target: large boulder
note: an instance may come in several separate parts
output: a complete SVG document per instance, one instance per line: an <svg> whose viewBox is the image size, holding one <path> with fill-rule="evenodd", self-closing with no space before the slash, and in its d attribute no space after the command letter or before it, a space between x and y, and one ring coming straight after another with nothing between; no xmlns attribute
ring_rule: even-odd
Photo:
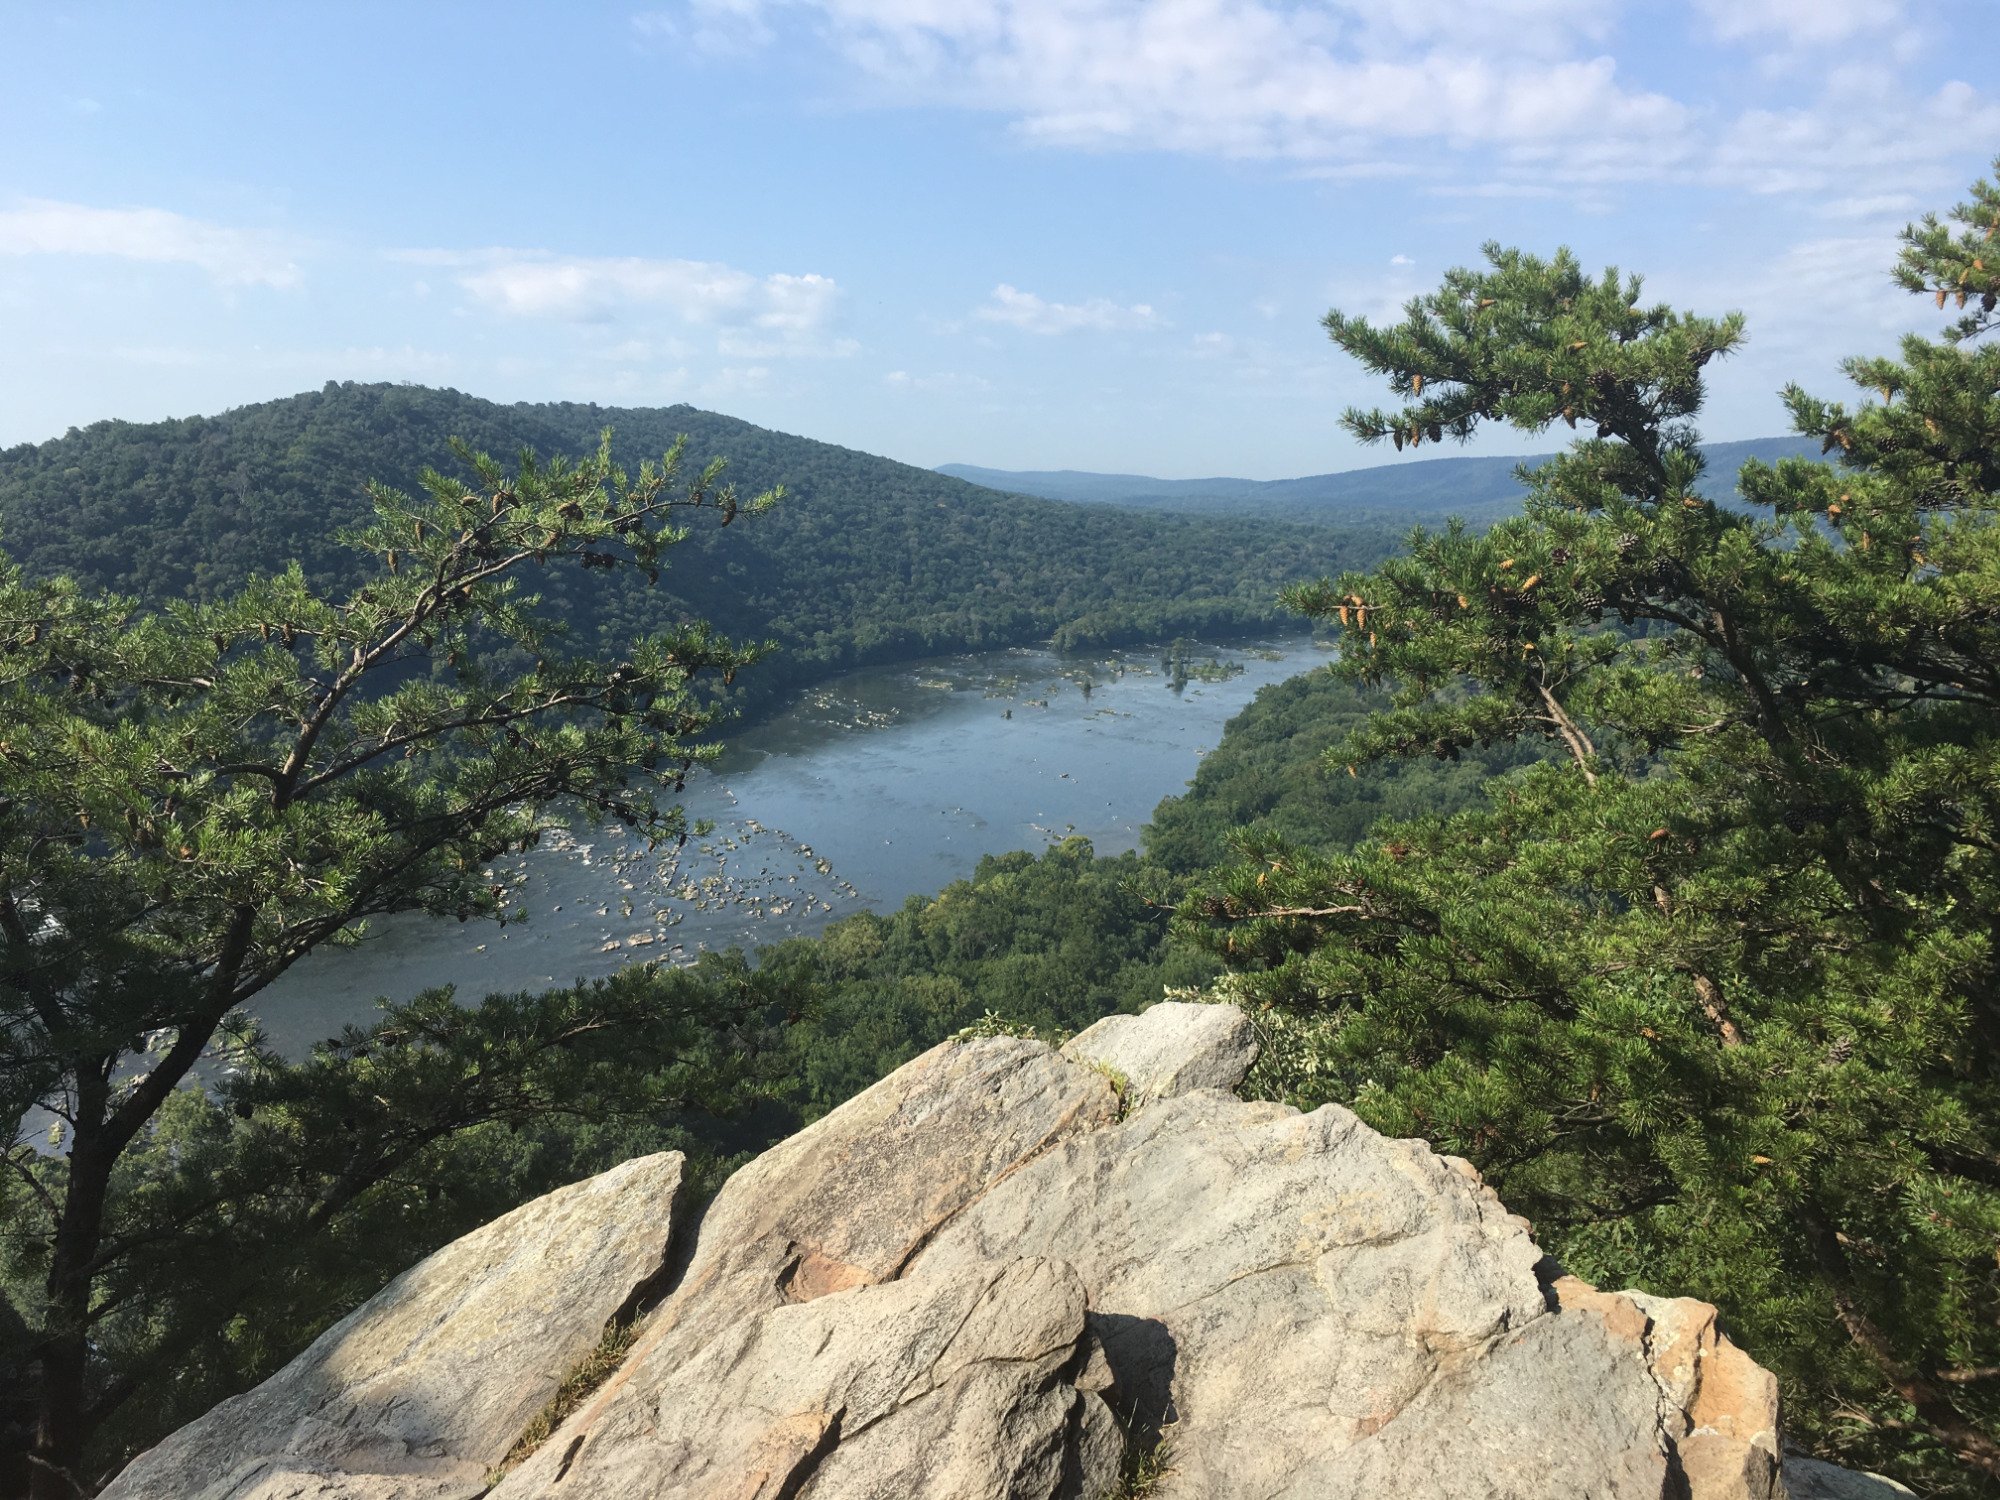
<svg viewBox="0 0 2000 1500"><path fill-rule="evenodd" d="M1693 1500L1772 1500L1779 1463L1775 1383L1713 1332L1713 1308L1603 1296L1553 1273L1528 1232L1464 1163L1435 1155L1419 1142L1384 1139L1337 1106L1309 1114L1197 1091L1156 1103L1121 1123L1064 1140L970 1206L933 1237L911 1269L928 1274L1022 1254L1029 1244L1072 1264L1091 1291L1092 1316L1121 1400L1149 1430L1172 1424L1173 1471L1155 1493L1164 1496L1370 1497L1378 1495L1661 1498L1684 1473Z"/></svg>
<svg viewBox="0 0 2000 1500"><path fill-rule="evenodd" d="M632 1354L602 1392L494 1492L498 1497L649 1494L664 1472L684 1462L665 1413L688 1396L680 1373L780 1308L825 1298L864 1318L876 1302L854 1294L902 1278L929 1239L979 1199L1065 1138L1102 1129L1116 1119L1119 1099L1108 1080L1092 1069L1072 1066L1037 1041L997 1037L935 1048L739 1171L720 1191L699 1225L694 1256L672 1295L652 1315ZM817 1374L780 1371L759 1412L778 1444L832 1415L819 1401ZM813 1460L829 1458L844 1442L845 1422ZM1007 1489L973 1485L939 1494L999 1495ZM1083 1333L1080 1301L1067 1346L1075 1352ZM962 1277L947 1276L925 1285L961 1286ZM820 1500L833 1492L814 1482ZM1077 1362L1065 1357L1050 1374Z"/></svg>
<svg viewBox="0 0 2000 1500"><path fill-rule="evenodd" d="M660 1277L671 1191L639 1193L602 1178L530 1206L424 1263L269 1382L139 1459L112 1494L397 1500L490 1493L493 1500L646 1497L818 1500L903 1496L1100 1500L1129 1454L1157 1446L1151 1495L1212 1500L1397 1496L1505 1500L1785 1500L1775 1382L1722 1335L1705 1303L1597 1290L1560 1273L1469 1166L1412 1141L1386 1140L1334 1105L1307 1114L1231 1094L1256 1055L1250 1022L1230 1007L1173 1004L1092 1027L1059 1053L1029 1039L990 1037L946 1042L743 1169L720 1192ZM616 1371L504 1477L488 1473L599 1328L643 1293L657 1297ZM523 1361L515 1322L490 1335L469 1286L495 1311L545 1303L547 1357ZM602 1290L562 1321L547 1270L557 1262ZM537 1222L548 1247L517 1255L512 1295L481 1235L514 1244ZM1790 1494L1840 1496L1843 1472L1797 1462ZM564 1204L585 1202L617 1223L582 1224ZM633 1232L653 1255L616 1259Z"/></svg>
<svg viewBox="0 0 2000 1500"><path fill-rule="evenodd" d="M708 1500L721 1495L908 1496L936 1494L1044 1500L1061 1491L1095 1498L1116 1482L1123 1444L1115 1418L1100 1397L1073 1384L1086 1359L1085 1291L1073 1270L1057 1261L1020 1260L854 1288L808 1302L780 1305L725 1328L684 1362L659 1373L642 1400L619 1408L643 1419L623 1426L601 1423L594 1441L560 1434L550 1463L520 1473L496 1493L582 1495L598 1500Z"/></svg>
<svg viewBox="0 0 2000 1500"><path fill-rule="evenodd" d="M224 1403L138 1458L103 1492L104 1500L283 1500L306 1496L363 1500L468 1500L485 1492L491 1472L550 1399L567 1371L598 1345L611 1321L664 1265L681 1192L682 1155L667 1153L636 1159L524 1205L430 1256L328 1331L270 1381Z"/></svg>
<svg viewBox="0 0 2000 1500"><path fill-rule="evenodd" d="M1163 1001L1141 1015L1116 1014L1102 1018L1067 1042L1061 1050L1063 1057L1107 1070L1128 1111L1158 1099L1200 1090L1233 1090L1245 1077L1258 1056L1258 1045L1250 1019L1235 1006Z"/></svg>

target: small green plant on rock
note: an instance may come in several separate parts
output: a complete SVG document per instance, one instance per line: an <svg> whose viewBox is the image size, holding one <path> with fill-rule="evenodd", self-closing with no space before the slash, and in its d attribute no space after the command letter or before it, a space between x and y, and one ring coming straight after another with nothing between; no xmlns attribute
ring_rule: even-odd
<svg viewBox="0 0 2000 1500"><path fill-rule="evenodd" d="M1157 1494L1160 1486L1173 1471L1170 1438L1164 1431L1154 1443L1147 1444L1129 1439L1118 1483L1104 1493L1102 1500L1144 1500Z"/></svg>

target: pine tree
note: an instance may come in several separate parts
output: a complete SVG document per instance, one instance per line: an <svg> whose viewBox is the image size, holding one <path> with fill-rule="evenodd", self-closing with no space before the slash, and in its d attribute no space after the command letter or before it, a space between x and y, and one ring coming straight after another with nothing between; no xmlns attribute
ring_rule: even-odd
<svg viewBox="0 0 2000 1500"><path fill-rule="evenodd" d="M18 1311L17 1337L36 1372L33 1494L75 1495L90 1434L132 1391L132 1378L175 1357L170 1338L118 1355L115 1318L179 1292L129 1274L148 1243L222 1223L258 1186L244 1156L206 1183L221 1199L189 1192L194 1176L137 1169L196 1096L185 1086L217 1048L255 1064L260 1053L238 1009L312 951L353 938L366 919L403 911L510 920L516 893L490 862L534 843L552 806L617 820L654 841L684 838L687 825L670 797L711 749L702 680L728 677L756 656L695 624L633 643L620 661L572 651L523 585L541 565L639 570L654 578L696 511L728 521L775 498L740 503L715 466L683 475L678 448L632 477L610 464L608 433L598 454L579 463L523 459L516 472L462 449L473 483L427 473L422 496L374 490L374 520L351 539L372 562L367 579L342 598L316 595L296 564L225 599L149 613L60 579L36 584L0 562L0 1091L15 1132L5 1199L13 1255L38 1263L41 1297ZM649 1018L615 986L463 1015L438 997L401 1011L388 1032L316 1073L262 1066L230 1096L238 1115L281 1109L287 1125L261 1139L268 1169L288 1133L315 1160L300 1223L331 1216L426 1140L481 1120L517 1117L588 1081L558 1060L615 1023L638 1052L686 1043L685 1017ZM219 1281L261 1248L249 1230L211 1250ZM40 1155L22 1134L39 1109L54 1114L59 1155Z"/></svg>
<svg viewBox="0 0 2000 1500"><path fill-rule="evenodd" d="M1407 450L1502 422L1533 433L1560 422L1584 434L1561 456L1524 474L1524 514L1486 531L1419 532L1391 564L1293 591L1293 605L1341 630L1341 676L1395 689L1394 705L1329 752L1330 774L1361 775L1378 759L1528 741L1555 755L1490 783L1485 808L1385 827L1352 853L1322 858L1259 840L1184 905L1183 921L1237 964L1240 991L1268 1004L1280 1037L1274 1084L1302 1102L1347 1101L1375 1125L1471 1158L1570 1268L1598 1279L1709 1298L1785 1384L1795 1432L1833 1456L1897 1469L1941 1493L2000 1494L2000 550L2000 346L1993 343L2000 191L1982 181L1969 205L1906 230L1897 280L1962 315L1940 340L1906 339L1898 358L1848 362L1867 399L1854 408L1786 392L1798 431L1822 438L1829 460L1747 468L1738 505L1705 500L1695 439L1706 365L1739 344L1741 317L1699 318L1643 302L1641 280L1490 246L1483 269L1453 271L1391 328L1332 312L1330 336L1405 399L1392 410L1347 412L1348 430Z"/></svg>

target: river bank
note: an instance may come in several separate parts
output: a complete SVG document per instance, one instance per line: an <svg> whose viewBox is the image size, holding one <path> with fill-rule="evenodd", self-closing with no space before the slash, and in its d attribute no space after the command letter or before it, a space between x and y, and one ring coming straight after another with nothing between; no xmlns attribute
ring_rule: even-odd
<svg viewBox="0 0 2000 1500"><path fill-rule="evenodd" d="M294 1056L348 1024L366 1024L378 997L402 998L447 983L469 998L493 991L534 990L607 975L635 961L687 962L704 949L747 947L816 931L844 914L889 908L970 874L982 856L1081 834L1109 854L1133 847L1158 800L1181 790L1229 720L1262 687L1325 659L1306 637L1287 636L1250 643L1201 643L1174 656L1169 645L1074 654L1025 647L856 671L801 691L783 710L741 728L720 761L690 781L683 805L713 829L677 853L647 850L621 827L564 829L495 877L518 881L525 923L464 925L409 916L378 923L357 947L315 953L255 1003L272 1043Z"/></svg>

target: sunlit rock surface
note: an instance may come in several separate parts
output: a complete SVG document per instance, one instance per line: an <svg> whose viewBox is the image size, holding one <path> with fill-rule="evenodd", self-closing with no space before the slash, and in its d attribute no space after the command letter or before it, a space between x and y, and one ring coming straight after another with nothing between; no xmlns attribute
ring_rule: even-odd
<svg viewBox="0 0 2000 1500"><path fill-rule="evenodd" d="M454 1497L480 1494L493 1467L555 1393L564 1374L599 1342L606 1324L663 1265L681 1188L682 1156L665 1153L635 1160L522 1206L427 1258L325 1334L264 1385L223 1403L133 1462L103 1494L106 1500L278 1500L282 1497Z"/></svg>
<svg viewBox="0 0 2000 1500"><path fill-rule="evenodd" d="M1093 1026L1061 1051L1008 1036L950 1041L739 1171L695 1225L672 1231L679 1160L653 1157L542 1199L430 1258L336 1328L285 1371L136 1460L109 1494L304 1500L619 1500L850 1500L901 1496L1100 1500L1130 1458L1153 1448L1161 1500L1352 1500L1386 1495L1457 1500L1889 1500L1886 1482L1796 1459L1782 1475L1776 1383L1722 1335L1705 1303L1596 1290L1559 1272L1467 1164L1373 1132L1335 1105L1306 1114L1233 1096L1256 1053L1250 1021L1229 1007L1169 1004ZM497 1470L564 1374L615 1318L655 1296L617 1370L523 1459Z"/></svg>

